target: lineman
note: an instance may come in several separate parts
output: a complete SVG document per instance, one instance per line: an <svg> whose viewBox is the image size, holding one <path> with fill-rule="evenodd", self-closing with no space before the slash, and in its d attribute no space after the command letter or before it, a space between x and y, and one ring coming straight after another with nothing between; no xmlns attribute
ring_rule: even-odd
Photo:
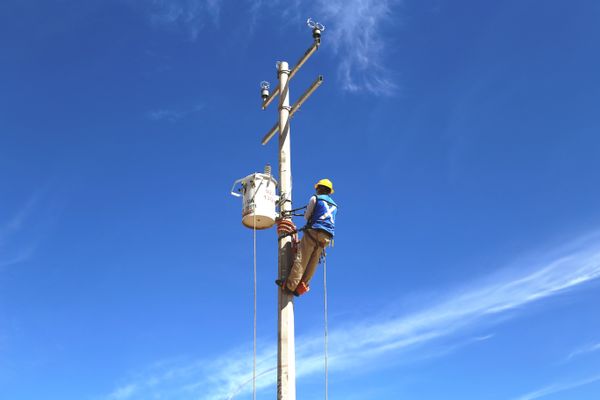
<svg viewBox="0 0 600 400"><path fill-rule="evenodd" d="M318 263L324 248L329 245L334 236L337 205L330 195L334 193L332 182L328 179L321 179L315 184L316 194L310 198L304 217L307 221L304 231L304 234L299 244L295 259L290 272L286 280L278 280L277 284L281 286L283 290L288 290L298 296L303 294L309 291L309 282L314 274Z"/></svg>

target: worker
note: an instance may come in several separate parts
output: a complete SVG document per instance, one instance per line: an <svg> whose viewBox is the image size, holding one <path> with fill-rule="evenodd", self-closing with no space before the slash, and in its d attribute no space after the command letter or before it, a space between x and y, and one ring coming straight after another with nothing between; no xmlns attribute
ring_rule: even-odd
<svg viewBox="0 0 600 400"><path fill-rule="evenodd" d="M334 236L337 205L330 195L334 193L332 182L328 179L321 179L315 184L316 194L311 197L307 206L304 216L307 221L302 239L299 244L294 262L287 279L277 280L276 282L283 290L288 291L297 296L301 295L309 291L309 283L314 274L324 248L329 245Z"/></svg>

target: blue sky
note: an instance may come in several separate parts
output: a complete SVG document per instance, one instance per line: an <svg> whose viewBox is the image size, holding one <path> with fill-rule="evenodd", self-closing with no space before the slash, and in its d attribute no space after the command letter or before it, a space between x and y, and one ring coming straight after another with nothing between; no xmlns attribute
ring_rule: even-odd
<svg viewBox="0 0 600 400"><path fill-rule="evenodd" d="M233 181L277 161L276 144L261 146L259 141L276 120L275 110L260 111L259 81L276 82L275 61L296 61L312 42L305 20L310 16L326 25L321 48L293 80L292 101L321 73L326 81L292 121L294 206L305 205L317 178L332 178L340 207L336 242L328 257L330 353L329 399L592 400L600 394L600 137L600 55L600 5L594 1L566 1L316 0L312 1L134 0L4 0L0 6L0 367L1 399L180 400L251 399L252 361L252 231L241 226L241 203L228 194ZM276 243L274 230L258 232L258 399L275 398L276 332ZM319 268L309 294L296 301L298 399L323 397L323 279Z"/></svg>

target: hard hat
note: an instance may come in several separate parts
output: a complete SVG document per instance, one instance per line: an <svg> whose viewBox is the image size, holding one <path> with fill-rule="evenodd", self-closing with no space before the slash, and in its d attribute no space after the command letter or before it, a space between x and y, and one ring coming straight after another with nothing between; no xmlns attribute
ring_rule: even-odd
<svg viewBox="0 0 600 400"><path fill-rule="evenodd" d="M328 179L320 179L315 185L315 189L319 186L323 186L328 188L331 190L331 194L333 194L334 193L333 186L332 182Z"/></svg>

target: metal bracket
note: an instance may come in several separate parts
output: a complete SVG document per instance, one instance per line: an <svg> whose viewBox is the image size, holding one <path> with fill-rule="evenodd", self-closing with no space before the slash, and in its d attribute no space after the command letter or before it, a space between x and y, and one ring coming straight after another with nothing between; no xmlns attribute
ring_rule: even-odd
<svg viewBox="0 0 600 400"><path fill-rule="evenodd" d="M323 82L323 76L319 75L309 88L305 91L295 104L290 108L289 113L289 119L293 118L294 114L299 110L302 105ZM275 124L267 133L263 138L261 142L262 145L266 145L279 130L279 123L275 123Z"/></svg>
<svg viewBox="0 0 600 400"><path fill-rule="evenodd" d="M291 70L289 70L289 74L288 83L303 65L318 48L320 44L320 40L315 39L313 43L309 49L305 53ZM261 108L264 110L269 106L276 96L280 94L281 87L278 84L277 86L264 101ZM278 77L280 72L279 70L279 66L277 64Z"/></svg>

